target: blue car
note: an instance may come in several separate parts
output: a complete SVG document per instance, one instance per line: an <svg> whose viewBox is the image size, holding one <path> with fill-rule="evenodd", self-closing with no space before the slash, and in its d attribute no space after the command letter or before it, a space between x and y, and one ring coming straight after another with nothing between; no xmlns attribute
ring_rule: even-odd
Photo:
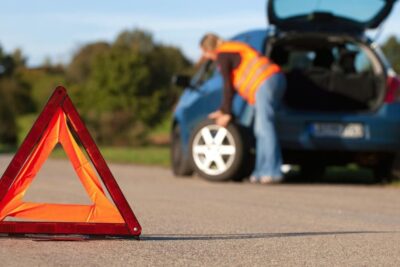
<svg viewBox="0 0 400 267"><path fill-rule="evenodd" d="M287 78L288 85L281 107L276 114L276 125L285 163L299 165L303 174L316 177L322 175L326 166L354 163L373 169L376 179L388 179L394 176L400 166L397 162L397 156L400 149L400 80L377 45L366 36L365 30L377 28L390 13L396 0L375 0L356 2L358 6L349 6L353 1L338 0L334 1L308 1L270 0L267 5L268 18L271 26L265 29L253 30L239 34L231 39L247 43L281 66ZM207 118L208 114L218 109L221 105L223 89L222 77L213 62L205 62L193 77L176 76L175 83L185 88L175 109L173 117L171 156L173 173L178 176L191 175L194 171L206 179L212 181L236 180L248 176L254 165L254 140L253 127L254 109L236 94L233 101L234 122L224 129Z"/></svg>

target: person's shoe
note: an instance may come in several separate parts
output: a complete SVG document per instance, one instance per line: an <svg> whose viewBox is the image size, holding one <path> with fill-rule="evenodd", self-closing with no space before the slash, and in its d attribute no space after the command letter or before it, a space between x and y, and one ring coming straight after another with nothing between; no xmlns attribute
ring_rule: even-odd
<svg viewBox="0 0 400 267"><path fill-rule="evenodd" d="M251 176L249 179L250 183L255 184L259 182L258 178L255 176Z"/></svg>
<svg viewBox="0 0 400 267"><path fill-rule="evenodd" d="M274 184L279 182L279 180L274 180L273 177L269 176L263 176L261 177L259 182L262 184Z"/></svg>

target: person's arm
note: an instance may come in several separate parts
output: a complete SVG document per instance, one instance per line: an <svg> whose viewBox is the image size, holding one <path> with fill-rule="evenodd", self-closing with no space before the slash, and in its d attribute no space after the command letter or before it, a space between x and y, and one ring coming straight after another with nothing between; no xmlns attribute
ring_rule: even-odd
<svg viewBox="0 0 400 267"><path fill-rule="evenodd" d="M217 63L220 68L220 71L223 78L224 84L223 95L223 99L222 104L220 108L220 111L225 114L232 114L232 103L233 97L235 93L235 89L233 83L232 71L239 65L240 61L240 55L237 53L220 53L217 59Z"/></svg>

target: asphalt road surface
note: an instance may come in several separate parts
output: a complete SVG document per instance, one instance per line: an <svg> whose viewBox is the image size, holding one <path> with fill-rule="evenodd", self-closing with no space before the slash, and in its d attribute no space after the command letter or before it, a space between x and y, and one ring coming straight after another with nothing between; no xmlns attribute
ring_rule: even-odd
<svg viewBox="0 0 400 267"><path fill-rule="evenodd" d="M40 241L36 238L19 239L6 237L0 238L0 266L205 266L365 266L400 266L400 188L372 185L342 184L286 184L271 186L253 185L249 183L210 183L197 178L173 178L168 169L126 165L109 165L143 228L142 240L96 240L68 242L52 241ZM68 161L48 160L27 192L25 200L59 203L90 203ZM4 171L11 158L3 155L0 159L0 174Z"/></svg>

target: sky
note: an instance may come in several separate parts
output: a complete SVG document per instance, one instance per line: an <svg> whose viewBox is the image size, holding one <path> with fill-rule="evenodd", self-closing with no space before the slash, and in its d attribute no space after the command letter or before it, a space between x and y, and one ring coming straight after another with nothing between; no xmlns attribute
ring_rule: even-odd
<svg viewBox="0 0 400 267"><path fill-rule="evenodd" d="M266 0L204 0L200 1L180 0L36 0L0 0L0 46L8 53L20 48L28 59L28 66L37 66L42 64L47 57L54 63L68 63L72 56L81 46L91 42L102 41L112 42L121 31L140 28L151 32L155 40L162 43L179 47L189 59L195 60L200 54L198 43L203 34L210 31L215 32L226 38L250 29L262 29L267 27L266 10ZM398 2L395 8L384 24L377 40L382 43L389 35L394 34L400 37L400 6ZM371 36L378 36L377 32L370 32ZM365 0L357 0L361 3Z"/></svg>

